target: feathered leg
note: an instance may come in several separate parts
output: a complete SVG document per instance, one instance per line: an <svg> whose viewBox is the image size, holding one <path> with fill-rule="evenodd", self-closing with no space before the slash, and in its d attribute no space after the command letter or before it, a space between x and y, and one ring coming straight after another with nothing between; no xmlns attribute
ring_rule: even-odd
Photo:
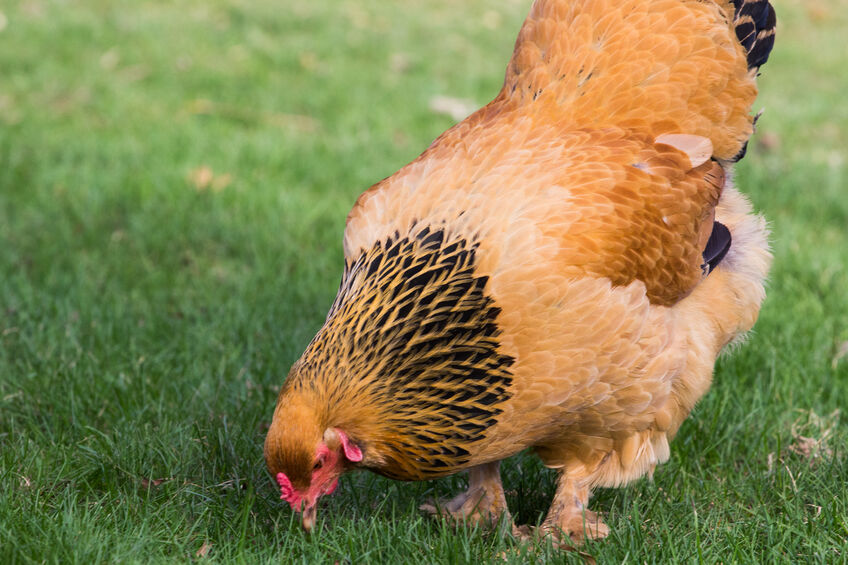
<svg viewBox="0 0 848 565"><path fill-rule="evenodd" d="M557 490L547 516L541 527L542 533L557 536L561 541L565 541L562 536L568 536L574 543L580 543L585 539L598 539L608 536L609 529L598 514L587 509L588 501L591 493L587 485L587 477L571 477L564 469L559 478Z"/></svg>
<svg viewBox="0 0 848 565"><path fill-rule="evenodd" d="M500 462L494 462L474 467L469 470L469 487L465 492L450 500L426 503L420 506L421 510L435 516L444 516L459 522L465 521L474 524L484 524L491 525L495 524L504 516L509 520L509 515L499 471Z"/></svg>

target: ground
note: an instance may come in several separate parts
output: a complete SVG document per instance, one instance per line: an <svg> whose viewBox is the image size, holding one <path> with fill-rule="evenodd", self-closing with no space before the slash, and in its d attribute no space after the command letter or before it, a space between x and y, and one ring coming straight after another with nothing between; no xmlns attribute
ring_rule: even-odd
<svg viewBox="0 0 848 565"><path fill-rule="evenodd" d="M7 0L0 4L0 563L213 562L525 562L531 555L578 563L583 558L426 520L416 508L425 498L455 494L464 479L405 484L363 474L346 477L319 510L320 535L305 536L264 469L260 448L280 383L323 319L341 275L341 234L346 213L359 193L415 156L473 102L481 105L496 93L528 0L395 2L322 0L188 0L181 2L121 0ZM772 224L775 263L761 320L746 345L719 361L713 388L684 425L656 479L597 494L592 506L604 512L613 534L584 548L600 562L838 562L848 559L848 426L837 411L848 403L848 116L845 38L847 1L776 0L779 22L777 46L761 78L763 118L736 180ZM553 475L528 455L504 465L508 504L520 524L540 522L553 491Z"/></svg>

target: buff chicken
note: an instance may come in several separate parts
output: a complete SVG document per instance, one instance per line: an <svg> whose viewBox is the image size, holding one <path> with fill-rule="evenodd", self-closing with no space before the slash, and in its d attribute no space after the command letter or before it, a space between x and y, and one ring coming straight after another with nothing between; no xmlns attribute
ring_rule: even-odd
<svg viewBox="0 0 848 565"><path fill-rule="evenodd" d="M284 498L311 530L320 496L333 492L342 473L363 468L400 481L427 480L469 470L469 489L452 500L422 506L429 512L453 519L489 523L510 518L499 473L500 461L530 447L559 476L554 498L540 531L574 541L605 536L609 528L587 506L593 488L621 486L648 474L669 457L669 441L710 384L717 355L754 325L764 294L764 283L770 263L766 224L730 181L733 163L742 157L756 120L750 111L757 93L756 78L774 43L775 13L767 0L536 0L519 34L502 89L493 101L439 137L421 156L361 195L348 216L344 236L345 263L340 288L324 324L290 371L279 396L264 448L266 463Z"/></svg>

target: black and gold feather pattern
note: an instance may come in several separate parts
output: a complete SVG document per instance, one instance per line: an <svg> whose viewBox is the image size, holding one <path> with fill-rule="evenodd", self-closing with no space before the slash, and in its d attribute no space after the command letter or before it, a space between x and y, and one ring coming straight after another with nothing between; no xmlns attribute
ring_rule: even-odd
<svg viewBox="0 0 848 565"><path fill-rule="evenodd" d="M776 14L773 7L768 0L732 0L734 11L733 25L737 38L746 51L746 59L749 70L758 71L759 67L766 63L773 47L776 33ZM746 140L741 149L730 161L737 162L743 158L747 151L748 140ZM752 124L756 125L758 115L752 119Z"/></svg>
<svg viewBox="0 0 848 565"><path fill-rule="evenodd" d="M768 0L732 0L734 7L734 26L737 38L746 50L748 69L756 69L765 64L774 45L776 26L776 15L773 7Z"/></svg>
<svg viewBox="0 0 848 565"><path fill-rule="evenodd" d="M397 479L417 480L455 473L465 467L502 411L500 407L510 396L512 358L501 353L497 317L500 311L485 293L488 277L474 273L478 245L463 238L448 238L444 229L413 227L408 235L394 234L347 263L338 294L325 323L307 349L291 376L290 386L318 391L327 407L340 421L327 423L348 429L355 440L357 425L369 420L370 438L382 438L376 448L385 464L373 470ZM362 414L363 406L373 413ZM357 414L347 421L346 414Z"/></svg>

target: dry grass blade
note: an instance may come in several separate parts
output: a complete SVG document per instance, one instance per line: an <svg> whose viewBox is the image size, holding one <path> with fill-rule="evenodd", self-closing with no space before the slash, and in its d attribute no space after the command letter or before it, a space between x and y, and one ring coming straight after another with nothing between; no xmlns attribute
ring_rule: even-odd
<svg viewBox="0 0 848 565"><path fill-rule="evenodd" d="M454 120L458 121L462 120L478 109L480 105L470 100L462 99L446 96L434 96L429 102L429 109L437 114L448 116Z"/></svg>
<svg viewBox="0 0 848 565"><path fill-rule="evenodd" d="M155 479L141 478L141 484L142 488L147 489L151 487L160 487L163 483L168 482L172 480L171 478L163 478Z"/></svg>
<svg viewBox="0 0 848 565"><path fill-rule="evenodd" d="M208 542L204 542L200 548L199 548L195 554L196 557L203 558L207 556L212 548L212 544Z"/></svg>
<svg viewBox="0 0 848 565"><path fill-rule="evenodd" d="M811 465L817 461L825 458L829 458L834 454L829 444L840 418L840 411L836 410L823 418L811 410L805 412L793 423L791 432L792 436L792 443L788 446L789 451L806 459Z"/></svg>

